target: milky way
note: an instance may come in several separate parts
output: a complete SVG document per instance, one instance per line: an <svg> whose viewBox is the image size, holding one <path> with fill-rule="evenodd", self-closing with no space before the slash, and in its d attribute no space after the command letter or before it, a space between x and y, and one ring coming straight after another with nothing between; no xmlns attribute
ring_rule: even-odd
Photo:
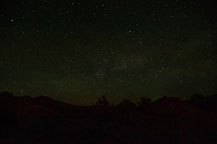
<svg viewBox="0 0 217 144"><path fill-rule="evenodd" d="M117 102L124 99L129 99L133 101L137 101L143 96L154 99L164 96L174 96L183 98L187 98L193 94L200 93L207 95L217 93L217 52L216 44L217 40L215 22L211 13L203 2L199 0L190 1L180 0L141 0L135 1L128 0L124 1L120 0L93 0L89 1L69 0L34 0L13 1L2 0L0 6L0 91L7 90L19 95L47 95L59 100L77 104L89 104L94 103L99 96L106 95L110 101Z"/></svg>

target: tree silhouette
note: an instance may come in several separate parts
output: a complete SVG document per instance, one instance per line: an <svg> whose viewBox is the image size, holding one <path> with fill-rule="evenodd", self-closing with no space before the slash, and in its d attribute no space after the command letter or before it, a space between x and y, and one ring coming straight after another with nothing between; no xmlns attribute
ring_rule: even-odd
<svg viewBox="0 0 217 144"><path fill-rule="evenodd" d="M134 103L127 99L124 99L121 103L120 101L119 107L126 108L131 108L136 106Z"/></svg>
<svg viewBox="0 0 217 144"><path fill-rule="evenodd" d="M105 106L106 107L110 105L106 97L104 95L100 97L99 98L97 102L96 101L96 106Z"/></svg>

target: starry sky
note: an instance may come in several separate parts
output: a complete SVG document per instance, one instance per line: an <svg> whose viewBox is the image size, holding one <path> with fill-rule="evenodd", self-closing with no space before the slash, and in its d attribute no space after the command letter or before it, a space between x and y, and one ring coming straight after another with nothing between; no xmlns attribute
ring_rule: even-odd
<svg viewBox="0 0 217 144"><path fill-rule="evenodd" d="M137 101L144 96L154 100L166 95L176 97L187 98L196 93L201 93L205 95L217 93L217 34L215 10L216 8L209 0L205 2L201 0L90 0L86 1L76 0L1 0L0 5L0 91L6 90L18 95L30 95L34 96L43 95L47 95L56 99L74 104L85 105L94 103L100 95L105 95L109 100L115 103L125 99L129 99L133 101Z"/></svg>

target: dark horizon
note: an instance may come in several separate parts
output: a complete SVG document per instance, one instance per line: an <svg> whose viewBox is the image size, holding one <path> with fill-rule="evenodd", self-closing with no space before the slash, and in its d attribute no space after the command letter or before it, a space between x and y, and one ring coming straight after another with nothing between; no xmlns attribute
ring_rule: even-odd
<svg viewBox="0 0 217 144"><path fill-rule="evenodd" d="M42 96L43 97L47 97L53 99L53 100L69 104L79 106L91 106L95 104L100 99L98 98L104 97L108 100L109 104L117 105L123 101L125 100L129 100L130 101L136 105L137 104L141 101L141 98L145 98L151 100L149 101L153 102L157 101L163 98L177 98L177 99L185 101L186 100L190 100L192 96L196 95L200 95L206 97L212 96L217 94L214 93L212 94L205 95L201 93L197 93L197 92L190 95L182 95L181 97L177 97L179 94L175 96L173 95L165 95L159 96L154 99L151 98L147 96L141 96L137 98L139 99L130 99L126 97L121 98L123 99L118 99L117 101L113 101L111 100L109 95L104 94L97 97L90 102L88 100L88 102L84 99L81 98L79 101L74 101L71 99L66 99L58 98L63 96L56 96L50 95L52 96L41 94L37 95L23 94L21 95L14 93L11 91L3 90L5 91L0 91L0 93L9 93L14 96L19 97L26 97L37 98ZM75 94L74 96L72 95L68 95L68 97L75 97Z"/></svg>
<svg viewBox="0 0 217 144"><path fill-rule="evenodd" d="M114 105L108 102L107 98L103 96L98 99L94 105L88 106L78 106L65 103L54 100L51 98L42 96L33 98L31 97L19 97L7 92L1 92L0 95L0 143L7 144L27 144L31 143L38 144L92 144L130 144L134 143L139 144L196 144L215 144L217 141L217 95L208 96L206 97L200 94L195 94L188 100L180 100L179 98L165 97L159 99L155 101L146 98L142 98L139 102L135 104L128 100L124 100L118 104Z"/></svg>

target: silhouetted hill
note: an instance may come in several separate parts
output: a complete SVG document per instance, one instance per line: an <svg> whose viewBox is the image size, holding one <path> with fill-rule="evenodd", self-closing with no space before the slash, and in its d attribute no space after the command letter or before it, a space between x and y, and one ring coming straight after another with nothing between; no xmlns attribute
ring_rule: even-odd
<svg viewBox="0 0 217 144"><path fill-rule="evenodd" d="M92 106L77 106L60 102L44 96L35 97L35 98L28 96L19 97L7 92L2 92L0 95L0 143L53 143L123 143L150 144L200 144L212 144L217 143L217 95L205 96L198 94L192 96L191 99L185 101L178 98L164 97L153 102L148 99L143 97L137 105L128 100L123 100L119 105L110 105L105 96L101 98Z"/></svg>

